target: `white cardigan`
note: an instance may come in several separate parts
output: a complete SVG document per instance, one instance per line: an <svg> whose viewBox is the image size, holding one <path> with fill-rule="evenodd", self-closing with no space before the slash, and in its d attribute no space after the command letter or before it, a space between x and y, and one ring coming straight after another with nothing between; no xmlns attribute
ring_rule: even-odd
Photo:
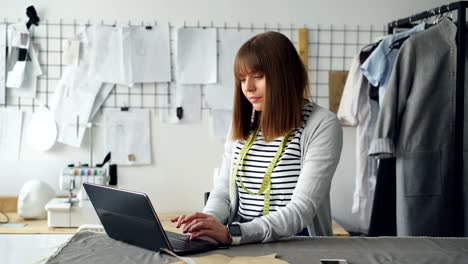
<svg viewBox="0 0 468 264"><path fill-rule="evenodd" d="M241 243L266 242L294 235L307 227L310 235L319 236L332 235L332 225L330 203L330 188L332 179L341 155L343 135L341 126L335 114L315 104L306 124L300 141L301 155L301 172L290 202L284 207L275 212L271 212L266 216L262 216L245 223L240 223L242 234ZM240 217L237 212L238 207L237 186L234 195L235 199L230 201L231 182L234 160L234 153L236 142L231 140L229 135L224 145L225 149L221 169L215 179L214 186L203 212L215 216L222 223L227 224L229 219L233 222L239 221Z"/></svg>

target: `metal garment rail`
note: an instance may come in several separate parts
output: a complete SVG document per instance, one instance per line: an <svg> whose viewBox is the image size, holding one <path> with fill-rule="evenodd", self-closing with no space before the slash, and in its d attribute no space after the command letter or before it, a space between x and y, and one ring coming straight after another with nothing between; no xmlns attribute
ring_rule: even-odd
<svg viewBox="0 0 468 264"><path fill-rule="evenodd" d="M453 11L457 11L457 17L458 19L456 23L458 27L457 38L457 60L456 89L455 112L455 175L458 189L454 190L459 198L455 200L457 204L454 208L462 208L460 215L456 218L461 222L456 223L462 228L461 232L461 236L464 236L464 217L463 210L464 206L463 189L463 175L464 167L463 150L464 140L463 136L464 124L464 104L465 78L466 30L466 9L468 6L468 1L460 1L445 5L401 19L388 23L388 33L391 34L395 28L407 28L412 26L412 22L436 16L440 16Z"/></svg>

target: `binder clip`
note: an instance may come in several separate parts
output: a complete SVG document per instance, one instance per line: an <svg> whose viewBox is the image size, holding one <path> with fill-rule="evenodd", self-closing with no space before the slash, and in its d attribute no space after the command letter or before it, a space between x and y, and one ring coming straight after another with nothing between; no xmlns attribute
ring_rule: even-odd
<svg viewBox="0 0 468 264"><path fill-rule="evenodd" d="M181 107L177 107L176 110L176 115L179 120L181 120L183 117L183 108Z"/></svg>
<svg viewBox="0 0 468 264"><path fill-rule="evenodd" d="M33 23L36 26L38 26L38 21L39 23L40 19L37 15L37 13L34 7L35 6L29 6L26 10L26 14L29 19L27 23L26 24L28 30Z"/></svg>

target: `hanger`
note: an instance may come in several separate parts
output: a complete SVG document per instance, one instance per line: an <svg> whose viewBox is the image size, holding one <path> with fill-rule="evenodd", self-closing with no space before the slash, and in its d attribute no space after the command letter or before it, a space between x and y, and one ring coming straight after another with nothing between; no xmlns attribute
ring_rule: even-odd
<svg viewBox="0 0 468 264"><path fill-rule="evenodd" d="M453 14L451 10L450 10L448 5L446 5L446 10L447 8L446 15L443 17L449 19L452 21L453 21Z"/></svg>
<svg viewBox="0 0 468 264"><path fill-rule="evenodd" d="M437 12L436 14L435 9L433 9L429 12L431 13L430 17L427 18L427 23L430 27L430 25L434 25L436 24L436 20ZM433 19L432 20L432 21L429 20Z"/></svg>
<svg viewBox="0 0 468 264"><path fill-rule="evenodd" d="M404 42L406 40L411 36L407 36L402 38L401 38L395 41L389 46L390 50L399 49L400 49L400 48Z"/></svg>
<svg viewBox="0 0 468 264"><path fill-rule="evenodd" d="M444 16L442 12L441 13L441 9L439 6L438 11L438 15L436 20L436 24L437 24L441 21L443 20Z"/></svg>
<svg viewBox="0 0 468 264"><path fill-rule="evenodd" d="M421 23L416 22L418 21L413 21L413 17L409 17L409 23L411 27L411 28L419 25Z"/></svg>

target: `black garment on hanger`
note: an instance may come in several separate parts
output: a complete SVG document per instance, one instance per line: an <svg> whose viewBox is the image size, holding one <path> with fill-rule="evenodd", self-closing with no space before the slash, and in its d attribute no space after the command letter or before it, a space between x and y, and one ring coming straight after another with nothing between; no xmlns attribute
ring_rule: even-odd
<svg viewBox="0 0 468 264"><path fill-rule="evenodd" d="M374 192L374 196L368 232L367 236L396 236L396 159L394 158L380 160L379 163L376 174L376 184ZM374 43L370 49L364 47L360 54L361 65L367 59L379 43ZM374 87L369 83L368 91L370 100L374 101L379 105L379 100L378 87ZM371 156L369 162L375 162Z"/></svg>
<svg viewBox="0 0 468 264"><path fill-rule="evenodd" d="M374 198L370 221L368 236L397 236L396 215L396 158L389 158L387 159L380 159L378 169L376 183L374 194Z"/></svg>

